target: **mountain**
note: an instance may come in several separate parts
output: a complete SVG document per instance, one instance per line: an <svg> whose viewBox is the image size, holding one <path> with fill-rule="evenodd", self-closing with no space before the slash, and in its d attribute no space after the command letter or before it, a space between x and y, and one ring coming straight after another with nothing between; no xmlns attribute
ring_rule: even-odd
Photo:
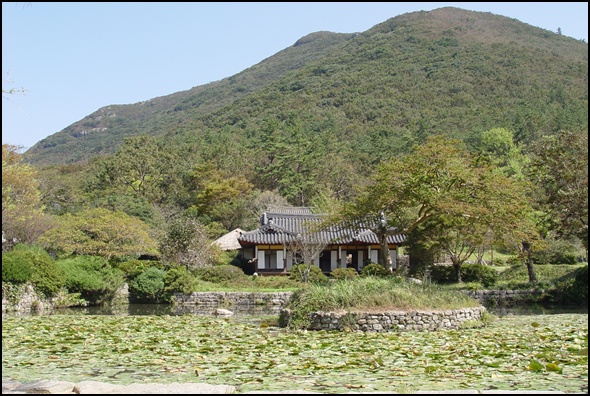
<svg viewBox="0 0 590 396"><path fill-rule="evenodd" d="M233 76L202 86L133 104L106 106L36 144L25 153L26 160L39 166L82 162L96 155L113 153L127 137L143 134L161 137L171 144L198 144L207 157L220 152L232 156L234 169L247 165L251 173L270 162L282 143L312 142L314 148L323 149L321 156L348 158L357 167L369 167L387 157L402 154L431 134L448 134L476 145L479 133L499 126L513 132L517 141L525 145L546 134L553 134L562 129L587 129L588 93L588 43L525 24L514 19L488 13L446 7L427 12L421 11L396 16L362 33L340 34L328 32L316 32L303 37L290 47Z"/></svg>
<svg viewBox="0 0 590 396"><path fill-rule="evenodd" d="M69 163L84 160L94 155L114 152L126 137L142 134L158 135L193 118L208 114L227 106L238 100L262 89L274 81L281 79L288 72L324 56L335 46L353 36L355 34L340 34L328 32L316 32L308 35L297 41L294 45L231 77L170 95L155 98L134 104L105 106L61 131L42 140L28 150L26 156L32 163L43 164Z"/></svg>

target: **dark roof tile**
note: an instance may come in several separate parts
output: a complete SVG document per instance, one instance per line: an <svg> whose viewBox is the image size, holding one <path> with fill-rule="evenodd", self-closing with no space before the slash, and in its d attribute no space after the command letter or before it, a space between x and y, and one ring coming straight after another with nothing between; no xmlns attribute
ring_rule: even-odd
<svg viewBox="0 0 590 396"><path fill-rule="evenodd" d="M313 231L312 227L320 221L325 215L319 214L313 214L310 208L300 207L298 208L289 208L265 212L261 218L264 223L256 230L245 232L238 238L239 242L245 244L280 244L293 242L297 240L298 236L313 234L321 241L328 244L380 244L377 235L366 226L360 226L354 230L335 227L317 232ZM388 235L388 242L392 244L402 244L405 240L405 235L401 234Z"/></svg>

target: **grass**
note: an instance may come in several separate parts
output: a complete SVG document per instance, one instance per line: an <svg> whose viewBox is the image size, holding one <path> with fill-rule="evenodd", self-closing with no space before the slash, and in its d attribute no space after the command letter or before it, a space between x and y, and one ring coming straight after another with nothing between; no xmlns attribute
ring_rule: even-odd
<svg viewBox="0 0 590 396"><path fill-rule="evenodd" d="M506 262L506 261L515 256L512 254L504 253L497 251L488 251L484 252L483 256L483 260L488 264L492 262L492 261L499 262ZM469 261L477 261L477 257L476 255L472 255L468 260Z"/></svg>
<svg viewBox="0 0 590 396"><path fill-rule="evenodd" d="M545 264L543 265L535 265L533 266L537 280L536 288L548 289L553 287L559 282L573 275L577 269L587 266L587 264L577 264L573 265L559 264ZM526 266L521 265L511 267L507 267L500 271L500 278L494 288L507 290L512 289L530 289L531 287Z"/></svg>
<svg viewBox="0 0 590 396"><path fill-rule="evenodd" d="M302 287L302 283L294 280L286 276L260 276L256 277L244 275L218 281L209 281L201 279L197 279L191 282L191 292L277 292L294 291Z"/></svg>
<svg viewBox="0 0 590 396"><path fill-rule="evenodd" d="M368 283L342 282L337 282L331 286L329 293L338 295L323 295L318 298L325 298L324 305L328 304L333 300L336 304L345 303L352 300L357 301L365 300L368 305L388 304L403 307L403 305L420 304L415 290L410 289L415 286L405 282L396 285L397 295L386 294L377 296L373 302L367 301L372 298L367 292L378 285L374 280ZM245 276L219 282L211 282L200 280L194 284L192 291L201 292L219 291L224 292L236 291L247 292L282 292L287 291L294 292L309 285L293 279L287 276ZM521 264L514 266L490 266L499 273L499 281L492 287L485 287L475 282L469 282L440 285L440 290L478 290L487 289L514 290L531 289L526 266ZM545 265L533 265L538 282L535 287L541 289L550 289L557 283L572 275L577 269L586 266L587 264L564 265L552 264ZM313 288L321 291L324 285ZM401 277L393 277L399 281ZM432 294L429 298L436 298Z"/></svg>
<svg viewBox="0 0 590 396"><path fill-rule="evenodd" d="M378 310L382 311L431 310L444 310L474 307L481 305L478 301L460 292L446 289L437 285L419 285L399 277L380 278L376 277L359 277L354 279L343 279L333 282L329 285L310 285L297 291L293 294L287 307L291 310L291 320L289 325L296 328L307 327L309 319L308 314L315 311L369 311Z"/></svg>

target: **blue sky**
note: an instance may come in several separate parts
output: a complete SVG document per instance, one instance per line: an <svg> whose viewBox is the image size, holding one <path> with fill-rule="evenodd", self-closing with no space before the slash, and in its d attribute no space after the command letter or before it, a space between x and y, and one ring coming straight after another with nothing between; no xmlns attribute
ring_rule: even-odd
<svg viewBox="0 0 590 396"><path fill-rule="evenodd" d="M13 89L25 91L2 95L2 142L27 148L105 106L113 104L129 104L167 95L234 75L292 45L301 37L317 31L344 33L363 32L388 19L407 12L424 11L449 6L501 15L554 32L560 28L563 35L588 41L588 2L537 2L461 2L455 3L425 2L275 2L267 3L249 2L215 3L204 2L154 3L99 2L50 3L2 2L2 91Z"/></svg>

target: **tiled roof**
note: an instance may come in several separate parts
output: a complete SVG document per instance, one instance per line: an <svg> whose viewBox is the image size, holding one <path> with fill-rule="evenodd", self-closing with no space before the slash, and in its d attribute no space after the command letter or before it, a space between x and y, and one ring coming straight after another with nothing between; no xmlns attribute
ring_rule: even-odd
<svg viewBox="0 0 590 396"><path fill-rule="evenodd" d="M265 212L261 217L261 226L256 230L242 233L238 240L242 245L261 244L280 244L293 242L297 240L298 236L305 235L312 235L323 243L330 244L380 244L377 235L372 231L366 227L359 227L354 229L343 229L339 227L335 227L317 232L309 232L313 225L318 223L323 215L319 215L313 214L309 208L290 208L284 211ZM388 236L388 243L393 244L402 244L405 240L405 235L400 234Z"/></svg>

